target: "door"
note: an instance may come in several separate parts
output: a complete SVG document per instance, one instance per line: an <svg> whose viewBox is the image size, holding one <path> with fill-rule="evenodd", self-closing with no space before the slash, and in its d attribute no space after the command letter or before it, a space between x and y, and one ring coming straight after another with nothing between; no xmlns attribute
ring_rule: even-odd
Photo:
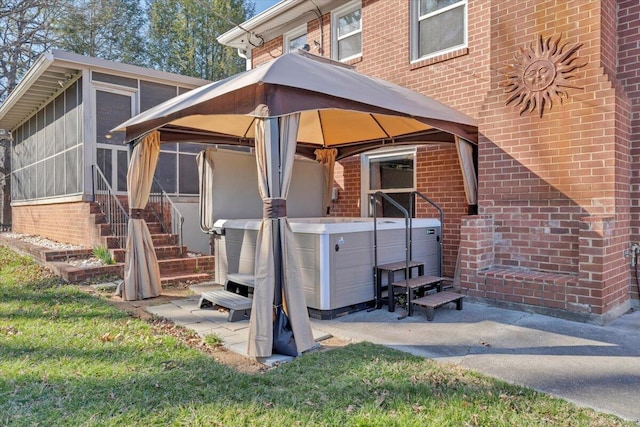
<svg viewBox="0 0 640 427"><path fill-rule="evenodd" d="M96 141L96 163L102 172L110 186L116 194L126 194L126 179L129 157L128 145L124 145L125 132L110 132L113 128L132 117L135 110L135 93L127 91L110 88L94 87L94 94L96 115L95 119Z"/></svg>

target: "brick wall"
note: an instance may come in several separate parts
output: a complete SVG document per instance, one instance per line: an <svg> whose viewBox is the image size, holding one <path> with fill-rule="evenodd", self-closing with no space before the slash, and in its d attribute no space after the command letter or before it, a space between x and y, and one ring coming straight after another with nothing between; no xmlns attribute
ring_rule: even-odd
<svg viewBox="0 0 640 427"><path fill-rule="evenodd" d="M42 205L18 206L11 207L13 219L12 230L17 233L39 235L56 241L89 247L100 245L99 229L95 225L95 218L90 209L90 202L74 202Z"/></svg>
<svg viewBox="0 0 640 427"><path fill-rule="evenodd" d="M629 235L636 242L640 241L640 150L640 7L636 0L576 0L470 1L468 7L468 47L438 58L411 64L409 56L409 3L405 0L362 0L363 56L352 63L358 71L416 90L476 118L479 124L479 217L467 217L459 171L452 152L420 149L418 188L446 205L445 229L452 230L445 245L446 271L451 272L459 239L461 243L462 282L471 294L512 303L540 306L603 319L628 307L629 295L637 296L623 251L629 248ZM569 97L561 103L555 97L552 109L540 114L520 112L520 105L505 105L504 83L509 64L514 64L514 55L541 36L545 39L562 35L562 43L581 44L576 56L587 65L571 72L571 82L582 89L568 89ZM360 158L342 160L336 169L336 184L343 190L334 211L341 215L359 215ZM271 58L280 40L254 51L254 64ZM323 16L325 55L330 55L329 14ZM316 39L317 23L309 21L310 40ZM506 273L516 270L527 274Z"/></svg>
<svg viewBox="0 0 640 427"><path fill-rule="evenodd" d="M629 127L630 153L631 164L630 171L630 211L631 243L640 243L640 96L640 47L640 6L637 1L631 0L618 1L618 22L617 26L618 46L618 57L617 78L629 100L627 112L620 111L621 116L627 118ZM635 268L633 274L630 287L633 296L638 299L638 289L635 283Z"/></svg>
<svg viewBox="0 0 640 427"><path fill-rule="evenodd" d="M390 81L420 92L473 116L481 109L484 94L488 88L490 70L488 61L489 39L489 9L484 2L469 2L469 21L474 22L469 31L469 49L431 60L427 63L411 64L409 53L409 3L405 0L362 0L362 34L363 56L350 62L359 72ZM460 220L468 211L456 149L452 146L426 146L419 149L417 163L417 189L442 207L445 214L443 229L443 270L445 275L453 276L457 257L460 234ZM335 168L336 184L340 191L339 201L332 208L333 213L340 216L360 216L360 156L355 156L339 161ZM261 48L253 50L253 67L257 66L281 54L283 38L278 37L269 41ZM322 19L324 56L331 57L331 14L325 14ZM320 42L320 26L317 19L308 21L308 41L312 47L314 40ZM418 204L418 215L437 217L438 212ZM311 53L318 54L318 50L312 48Z"/></svg>
<svg viewBox="0 0 640 427"><path fill-rule="evenodd" d="M627 101L611 73L615 66L615 5L613 1L594 2L569 1L502 2L492 2L492 33L496 34L491 47L492 83L479 116L481 137L479 147L479 213L490 216L493 229L493 262L488 272L514 267L531 273L515 279L507 273L494 274L489 281L480 271L471 272L465 287L486 297L497 280L515 290L523 280L534 288L555 277L554 292L528 299L512 292L497 292L490 297L500 300L560 309L577 314L605 319L624 310L628 303L629 276L627 264L621 253L628 245L629 219L629 185ZM541 118L538 114L520 113L517 106L505 104L506 97L501 86L506 65L513 62L513 55L540 36L547 37L560 35L568 43L582 43L577 56L588 64L575 72L573 82L584 89L569 91L571 96L562 103L556 102ZM545 274L544 279L539 279L537 274Z"/></svg>

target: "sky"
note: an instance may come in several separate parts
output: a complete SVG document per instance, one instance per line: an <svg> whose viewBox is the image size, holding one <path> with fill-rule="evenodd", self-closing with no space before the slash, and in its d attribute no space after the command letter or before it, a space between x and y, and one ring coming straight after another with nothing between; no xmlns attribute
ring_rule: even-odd
<svg viewBox="0 0 640 427"><path fill-rule="evenodd" d="M272 6L278 2L280 0L254 0L255 6L256 4L255 10L256 14L257 14Z"/></svg>

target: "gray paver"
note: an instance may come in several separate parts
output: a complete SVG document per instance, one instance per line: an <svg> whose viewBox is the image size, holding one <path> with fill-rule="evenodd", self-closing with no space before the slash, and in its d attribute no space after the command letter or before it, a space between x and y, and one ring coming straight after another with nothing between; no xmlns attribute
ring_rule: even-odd
<svg viewBox="0 0 640 427"><path fill-rule="evenodd" d="M209 321L223 324L228 322L228 313L226 310L208 309L201 309L197 308L192 310L191 309L191 313L201 318Z"/></svg>
<svg viewBox="0 0 640 427"><path fill-rule="evenodd" d="M188 324L187 327L193 330L202 337L211 333L215 333L220 330L220 325L216 323L207 321L200 321L200 322Z"/></svg>
<svg viewBox="0 0 640 427"><path fill-rule="evenodd" d="M187 298L187 299L171 301L171 303L177 306L186 310L191 311L199 309L199 297L195 297L197 298Z"/></svg>
<svg viewBox="0 0 640 427"><path fill-rule="evenodd" d="M118 285L116 283L110 282L104 282L106 283L94 284L90 285L93 289L101 291L115 291Z"/></svg>
<svg viewBox="0 0 640 427"><path fill-rule="evenodd" d="M172 321L178 325L185 326L193 323L197 323L201 321L199 317L186 310L182 309L171 303L148 307L146 310L155 315Z"/></svg>

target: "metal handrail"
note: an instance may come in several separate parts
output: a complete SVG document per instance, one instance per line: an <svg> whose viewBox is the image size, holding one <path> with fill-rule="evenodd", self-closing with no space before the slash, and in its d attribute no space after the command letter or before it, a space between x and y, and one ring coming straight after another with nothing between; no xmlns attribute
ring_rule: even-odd
<svg viewBox="0 0 640 427"><path fill-rule="evenodd" d="M440 206L418 191L413 191L410 193L409 212L409 226L412 230L412 219L414 216L414 212L415 196L418 196L438 210L440 218L440 236L438 236L438 242L440 246L440 259L438 276L442 276L443 265L442 237L443 233L444 221L444 213ZM412 255L412 239L410 234L409 251L410 249L410 258Z"/></svg>
<svg viewBox="0 0 640 427"><path fill-rule="evenodd" d="M390 203L402 213L405 219L405 280L407 299L407 309L410 310L411 304L411 291L409 288L410 266L410 237L411 231L408 211L402 206L388 195L380 190L370 196L373 210L374 236L374 283L377 283L378 267L377 230L377 216L376 201L379 196ZM392 292L391 285L392 284L388 283L389 292ZM376 300L376 305L379 303Z"/></svg>
<svg viewBox="0 0 640 427"><path fill-rule="evenodd" d="M129 215L118 198L102 172L97 165L92 165L93 173L93 188L94 200L97 204L104 215L111 230L111 234L116 237L119 247L124 249L126 245Z"/></svg>
<svg viewBox="0 0 640 427"><path fill-rule="evenodd" d="M177 235L179 240L179 252L182 257L183 253L183 231L184 217L154 176L152 188L157 187L161 191L151 191L149 198L149 206L161 225L163 232L165 233ZM169 209L170 215L167 216L165 207Z"/></svg>

